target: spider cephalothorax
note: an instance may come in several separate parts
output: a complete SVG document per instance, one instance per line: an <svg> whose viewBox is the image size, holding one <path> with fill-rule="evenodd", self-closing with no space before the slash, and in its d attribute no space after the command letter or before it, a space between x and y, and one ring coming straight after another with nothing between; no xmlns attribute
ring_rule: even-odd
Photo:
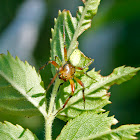
<svg viewBox="0 0 140 140"><path fill-rule="evenodd" d="M75 71L75 67L71 64L69 63L71 62L68 62L61 67L59 67L59 78L65 81L69 81L67 80L72 79L74 78Z"/></svg>

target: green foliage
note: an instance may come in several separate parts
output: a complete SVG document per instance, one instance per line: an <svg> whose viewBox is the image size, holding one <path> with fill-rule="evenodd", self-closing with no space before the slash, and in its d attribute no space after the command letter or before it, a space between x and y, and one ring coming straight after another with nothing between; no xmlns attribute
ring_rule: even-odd
<svg viewBox="0 0 140 140"><path fill-rule="evenodd" d="M89 140L93 139L98 140L123 140L136 139L136 137L132 136L136 133L140 131L140 125L124 125L116 129L112 129L111 131L111 125L113 125L117 123L118 121L112 116L113 117L108 117L108 112L99 114L89 113L91 112L86 112L72 120L70 120L61 132L60 136L56 139L59 140Z"/></svg>
<svg viewBox="0 0 140 140"><path fill-rule="evenodd" d="M84 84L85 88L85 109L83 102L82 88L75 80L76 89L73 96L63 110L57 114L58 110L61 109L71 93L71 87L69 82L64 82L62 86L59 84L63 82L58 78L56 78L51 95L49 106L47 108L47 100L45 94L45 90L40 75L36 72L35 68L31 66L26 62L24 64L17 56L15 59L8 53L7 55L1 54L0 57L0 108L1 112L8 112L12 114L31 116L36 115L42 114L45 120L46 134L46 139L51 139L51 132L53 120L57 117L65 121L69 121L62 131L60 135L57 139L100 139L111 139L109 140L118 139L135 139L134 135L140 130L140 125L125 125L113 130L111 128L112 125L117 123L117 121L113 116L108 118L108 113L102 108L111 102L109 100L110 94L108 91L111 86L115 84L120 84L132 78L140 68L128 67L123 66L116 68L110 75L102 77L99 72L95 72L95 68L91 70L86 73L88 66L82 71L78 70L75 72L75 76L79 78ZM55 57L58 56L56 62L60 65L64 64L64 36L65 36L67 51L68 49L68 56L69 60L74 66L83 67L87 65L92 59L87 57L78 49L78 43L77 39L84 31L90 27L91 23L92 17L96 14L100 0L83 0L84 6L80 6L77 14L76 18L72 16L70 12L65 10L61 12L59 11L58 17L55 21L54 29L52 29L51 50L51 60L55 60ZM5 139L13 139L9 138L16 134L17 139L37 139L29 130L25 130L19 126L15 126L7 122L4 124L0 123L0 138ZM53 75L57 72L52 65L52 71Z"/></svg>
<svg viewBox="0 0 140 140"><path fill-rule="evenodd" d="M23 129L20 125L14 125L9 122L6 121L3 123L0 122L0 139L3 140L38 140L38 139L31 131L27 129Z"/></svg>
<svg viewBox="0 0 140 140"><path fill-rule="evenodd" d="M17 56L15 60L9 53L7 55L1 54L0 57L0 110L3 112L8 112L13 114L22 115L28 116L39 115L39 113L38 109L43 113L45 110L45 104L41 106L40 107L40 102L42 101L44 97L43 96L36 98L34 98L31 96L40 93L45 93L45 91L42 84L43 84L40 77L36 72L35 68L31 66L26 62L24 64Z"/></svg>
<svg viewBox="0 0 140 140"><path fill-rule="evenodd" d="M140 132L140 125L123 125L119 127L120 128L110 130L110 131L105 132L99 135L89 136L89 138L84 138L84 140L94 139L97 140L104 140L109 139L113 140L112 139L116 140L120 140L120 139L124 140L128 140L137 139L134 135L139 132Z"/></svg>
<svg viewBox="0 0 140 140"><path fill-rule="evenodd" d="M84 111L88 111L101 112L105 110L101 109L106 105L110 103L109 99L110 93L108 93L108 89L111 88L109 87L115 84L120 84L132 78L136 73L136 72L140 70L140 68L126 67L122 66L115 69L114 70L109 76L102 77L99 73L100 72L96 72L95 69L92 70L87 73L89 76L93 78L93 79L90 78L85 75L82 75L80 78L81 80L84 84L86 88L85 90L86 100L86 108L84 109L83 103L82 90L81 86L77 83L76 84L76 90L74 95L68 103L66 107L64 109L62 113L60 113L58 117L62 119L63 120L68 120L68 119L76 117L77 115L82 113ZM56 108L60 109L68 97L71 93L71 88L69 84L68 83L64 83L64 84L60 89L57 96L56 101Z"/></svg>
<svg viewBox="0 0 140 140"><path fill-rule="evenodd" d="M88 136L92 135L101 134L99 133L104 132L109 131L112 124L116 124L117 122L117 120L112 117L107 117L108 115L108 113L99 114L99 115L94 113L86 112L72 120L71 119L63 129L61 132L61 133L57 140L73 140L81 139Z"/></svg>
<svg viewBox="0 0 140 140"><path fill-rule="evenodd" d="M64 57L63 54L64 54L63 49L64 45L63 34L64 33L63 28L63 24L65 27L66 44L68 51L68 56L70 57L71 54L76 47L78 47L78 43L77 39L79 36L81 34L87 29L90 27L91 23L91 21L93 17L97 12L98 6L100 2L100 0L88 0L83 4L86 6L80 6L78 11L77 13L77 17L72 17L71 13L68 11L64 10L63 12L59 11L58 18L54 20L55 22L55 24L54 29L50 30L52 31L52 38L50 42L51 42L51 60L54 60L55 58L55 56L59 56L59 57L62 61ZM53 75L54 73L54 67L53 69Z"/></svg>

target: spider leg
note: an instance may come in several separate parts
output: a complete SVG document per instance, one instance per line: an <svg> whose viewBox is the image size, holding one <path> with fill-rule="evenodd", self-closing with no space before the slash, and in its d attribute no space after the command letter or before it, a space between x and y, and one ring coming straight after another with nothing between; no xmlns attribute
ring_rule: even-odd
<svg viewBox="0 0 140 140"><path fill-rule="evenodd" d="M79 70L83 70L84 69L90 65L91 65L92 62L93 64L94 59L91 59L91 61L83 67L74 67Z"/></svg>
<svg viewBox="0 0 140 140"><path fill-rule="evenodd" d="M53 78L49 84L46 90L47 93L48 90L55 80L59 73L59 70L54 76Z"/></svg>
<svg viewBox="0 0 140 140"><path fill-rule="evenodd" d="M53 65L58 68L59 68L59 66L56 62L51 60L52 61L48 61L46 64L39 68L39 72L40 74L40 70L41 70L49 64L51 63Z"/></svg>
<svg viewBox="0 0 140 140"><path fill-rule="evenodd" d="M71 86L71 90L72 90L71 94L64 104L62 108L58 110L56 114L55 115L65 108L65 107L70 99L73 95L75 90L75 85L73 80L71 79L69 79L70 84Z"/></svg>
<svg viewBox="0 0 140 140"><path fill-rule="evenodd" d="M83 67L83 69L87 67L93 63L94 59L91 59L91 61Z"/></svg>
<svg viewBox="0 0 140 140"><path fill-rule="evenodd" d="M51 60L49 61L39 69L39 73L40 73L40 69L41 70L49 64L51 64L58 68L59 68L59 66L55 61ZM57 72L49 84L46 90L46 93L50 87L53 83L58 75L59 71L57 71Z"/></svg>
<svg viewBox="0 0 140 140"><path fill-rule="evenodd" d="M68 61L67 56L66 44L65 31L65 23L63 23L63 34L64 46L64 57L66 63Z"/></svg>
<svg viewBox="0 0 140 140"><path fill-rule="evenodd" d="M92 63L93 63L94 59L91 59L91 61L83 67L75 67L76 69L81 70L82 70L87 67ZM88 72L81 72L79 73L84 74L91 79L96 80L94 79L90 76L86 73Z"/></svg>
<svg viewBox="0 0 140 140"><path fill-rule="evenodd" d="M78 71L79 74L83 74L87 76L89 78L97 82L97 80L92 77L91 76L86 73L88 72Z"/></svg>
<svg viewBox="0 0 140 140"><path fill-rule="evenodd" d="M79 79L75 77L73 78L83 87L82 91L83 95L84 107L85 110L85 97L84 93L85 87L82 81Z"/></svg>
<svg viewBox="0 0 140 140"><path fill-rule="evenodd" d="M66 44L65 46L64 44L64 58L66 63L68 61L67 56Z"/></svg>

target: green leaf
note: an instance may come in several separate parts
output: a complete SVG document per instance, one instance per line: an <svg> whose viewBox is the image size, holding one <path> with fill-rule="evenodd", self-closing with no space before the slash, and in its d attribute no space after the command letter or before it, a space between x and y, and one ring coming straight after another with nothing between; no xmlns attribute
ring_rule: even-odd
<svg viewBox="0 0 140 140"><path fill-rule="evenodd" d="M57 140L93 140L91 139L98 140L126 140L135 139L137 138L133 136L140 131L140 125L124 125L119 127L119 128L111 130L111 125L113 125L117 123L118 121L112 116L113 117L108 117L108 112L99 114L95 114L92 112L86 112L82 114L74 119L69 121L62 130Z"/></svg>
<svg viewBox="0 0 140 140"><path fill-rule="evenodd" d="M77 20L77 25L75 29L75 31L72 38L71 42L69 46L68 52L68 56L70 56L73 51L74 51L78 44L77 39L83 32L91 26L91 22L93 17L97 12L98 7L100 3L100 0L82 0L84 3L84 8L83 6L79 6L79 8L77 13L76 22Z"/></svg>
<svg viewBox="0 0 140 140"><path fill-rule="evenodd" d="M86 66L89 62L94 61L94 60L90 58L85 56L79 49L75 49L71 55L70 58L70 63L74 66L84 68L82 67Z"/></svg>
<svg viewBox="0 0 140 140"><path fill-rule="evenodd" d="M77 11L77 16L76 18L71 15L70 11L65 10L61 12L60 10L57 19L54 19L55 23L54 29L50 30L52 31L52 39L50 40L51 44L51 60L55 60L55 56L58 56L63 62L64 58L64 40L63 36L64 32L65 32L66 44L66 45L68 52L68 57L70 57L70 55L75 49L78 45L77 39L82 32L83 32L90 27L92 18L97 12L98 6L100 2L100 0L86 0L86 2L84 2L84 7L82 6L80 6L78 12ZM52 69L54 75L55 71L54 67L53 66ZM63 25L65 27L65 31L63 29Z"/></svg>
<svg viewBox="0 0 140 140"><path fill-rule="evenodd" d="M84 138L81 140L93 140L91 139L98 140L109 140L107 139L112 140L128 140L137 139L137 137L134 137L135 134L139 132L140 132L140 125L136 125L132 124L133 125L123 125L116 129L110 130L97 135L89 136L88 138Z"/></svg>
<svg viewBox="0 0 140 140"><path fill-rule="evenodd" d="M78 43L77 39L82 32L83 32L90 27L91 21L91 20L96 13L100 2L100 0L85 0L87 1L83 1L84 5L84 7L82 6L79 7L79 11L77 12L77 16L76 18L71 15L70 11L65 10L61 11L63 12L59 11L57 19L54 19L55 23L54 29L50 30L52 31L52 39L50 39L51 49L51 60L54 60L60 65L65 64L64 63L64 42L65 44L67 49L68 59L69 60L71 61L69 57L76 48L78 48ZM52 99L54 100L56 95L56 93L55 95L57 89L54 89L52 92ZM52 68L52 72L54 76L56 72L56 70L54 66L53 65ZM81 57L82 55L79 57L83 58L87 61L88 61L87 58L83 57ZM54 103L55 102L51 100L50 104ZM55 84L54 88L59 86ZM82 64L82 65L84 64L83 61L82 62L80 65ZM50 108L55 105L49 105L51 106ZM59 59L56 59L56 57L59 58ZM62 62L62 64L61 64L60 59ZM91 60L90 58L89 60ZM102 106L104 106L103 104Z"/></svg>
<svg viewBox="0 0 140 140"><path fill-rule="evenodd" d="M122 66L115 69L114 69L113 73L108 76L103 77L97 72L93 69L87 73L91 78L90 78L86 75L83 74L79 77L82 82L84 83L85 89L85 98L86 96L85 103L85 110L84 108L82 92L82 88L76 81L75 83L76 89L74 93L74 95L67 104L67 105L62 112L59 113L57 117L65 121L75 117L80 114L84 111L88 111L101 112L105 110L101 109L106 105L110 103L109 99L110 95L110 93L108 93L108 89L113 85L116 84L120 84L132 78L136 73L136 72L140 70L140 68L137 68L129 67ZM64 104L66 100L70 96L71 92L71 87L69 83L70 82L65 82L60 88L56 98L56 110L60 109ZM84 62L86 61L81 59L80 63L86 63Z"/></svg>
<svg viewBox="0 0 140 140"><path fill-rule="evenodd" d="M14 125L9 122L6 121L3 123L0 122L0 139L3 140L38 140L38 139L30 130L22 128L20 125Z"/></svg>
<svg viewBox="0 0 140 140"><path fill-rule="evenodd" d="M66 106L57 116L59 118L65 121L75 117L85 111L98 112L104 112L103 107L111 102L109 101L110 93L107 92L111 86L115 84L120 84L132 78L140 68L134 69L136 68L126 67L122 66L114 70L114 72L110 75L105 77L101 76L99 72L97 72L93 69L87 73L89 76L79 73L79 70L75 75L84 83L85 89L85 94L86 98L85 105L85 110L84 108L82 92L82 88L75 80L76 91L75 89L74 95L68 102ZM92 17L96 14L100 1L101 0L83 0L84 4L84 6L80 6L78 11L77 14L76 18L72 16L70 12L65 10L61 12L59 11L58 17L59 18L55 19L55 25L53 30L52 28L51 50L51 60L55 60L55 57L58 56L64 65L64 37L65 35L65 40L66 46L68 53L68 58L71 63L75 66L80 66L82 67L86 65L91 59L85 56L77 49L78 45L78 43L77 39L86 29L90 27ZM61 109L70 95L71 93L71 87L69 83L70 82L64 82L60 87L58 93L56 97L56 103L53 109L54 109L54 113ZM53 65L52 68L53 76L56 72L56 71L54 67ZM60 65L61 65L60 61L56 59L56 62ZM54 93L56 93L57 89L53 89ZM52 96L54 100L55 98L56 94ZM53 87L59 87L57 86L59 85L55 86Z"/></svg>
<svg viewBox="0 0 140 140"><path fill-rule="evenodd" d="M31 96L35 96L37 94L45 93L45 91L43 87L43 83L42 83L40 75L36 72L35 68L31 66L26 62L24 64L17 56L15 59L8 53L7 55L1 54L0 57L0 108L1 112L6 112L14 114L27 116L40 115L39 110L43 115L47 114L45 113L46 107L44 102L40 107L40 103L44 98L45 96L36 97L36 98Z"/></svg>
<svg viewBox="0 0 140 140"><path fill-rule="evenodd" d="M52 33L52 39L50 40L51 46L51 58L49 59L54 60L55 60L55 56L58 56L62 62L64 59L64 42L63 35L64 31L63 30L63 26L65 26L65 34L66 42L67 50L73 37L73 35L75 31L77 23L76 18L72 17L71 13L69 12L71 11L68 11L64 10L63 12L59 11L58 16L58 18L53 20L55 21L55 24L54 29L51 29ZM55 69L53 66L52 69L53 74L55 74ZM58 60L57 63L59 63L60 64Z"/></svg>
<svg viewBox="0 0 140 140"><path fill-rule="evenodd" d="M110 130L111 125L116 124L117 122L117 121L113 116L111 117L106 117L108 116L108 112L102 114L102 113L98 115L99 114L95 114L92 112L86 112L72 120L69 121L62 130L59 137L58 136L57 140L76 140L80 139L85 138L91 135L96 135Z"/></svg>

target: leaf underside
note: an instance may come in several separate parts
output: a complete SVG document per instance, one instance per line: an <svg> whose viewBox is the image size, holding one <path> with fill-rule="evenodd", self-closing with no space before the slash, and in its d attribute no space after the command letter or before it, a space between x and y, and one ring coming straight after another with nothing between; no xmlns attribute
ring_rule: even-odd
<svg viewBox="0 0 140 140"><path fill-rule="evenodd" d="M6 121L3 123L0 122L0 139L3 140L38 140L38 139L30 130L22 128L20 125L14 125L9 122Z"/></svg>

